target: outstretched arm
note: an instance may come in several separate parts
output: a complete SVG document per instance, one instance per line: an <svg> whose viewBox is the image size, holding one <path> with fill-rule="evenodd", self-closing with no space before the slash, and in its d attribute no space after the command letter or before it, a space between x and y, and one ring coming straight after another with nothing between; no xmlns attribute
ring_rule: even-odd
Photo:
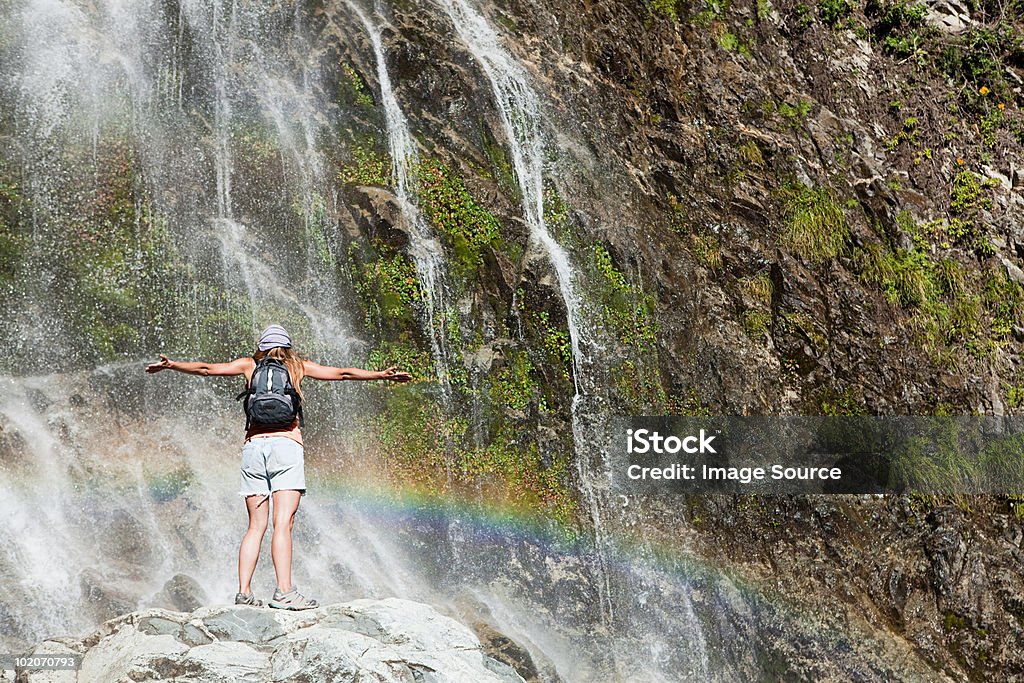
<svg viewBox="0 0 1024 683"><path fill-rule="evenodd" d="M382 371L374 371L356 368L342 368L320 365L307 360L304 364L304 375L315 379L333 381L350 380L386 380L400 382L411 381L412 377L408 372L399 372L395 366L390 367Z"/></svg>
<svg viewBox="0 0 1024 683"><path fill-rule="evenodd" d="M219 376L234 376L244 374L253 362L251 358L244 357L225 363L185 362L169 360L166 356L160 355L160 361L146 366L146 373L155 373L165 369L170 369L185 373L206 376L212 375Z"/></svg>

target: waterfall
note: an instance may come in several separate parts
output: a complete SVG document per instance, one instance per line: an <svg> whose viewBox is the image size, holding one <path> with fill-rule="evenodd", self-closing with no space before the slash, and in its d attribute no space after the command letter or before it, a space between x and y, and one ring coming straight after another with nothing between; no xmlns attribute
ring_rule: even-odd
<svg viewBox="0 0 1024 683"><path fill-rule="evenodd" d="M415 172L418 153L407 119L396 98L388 70L381 38L381 28L373 23L354 1L348 0L347 4L363 25L371 42L381 94L381 104L384 109L392 171L394 177L396 198L410 231L409 252L413 258L420 284L424 291L425 323L432 347L437 376L446 402L449 398L448 377L449 354L446 345L444 326L437 323L435 316L437 309L445 316L447 312L445 275L446 268L440 243L424 220L412 192L410 172Z"/></svg>
<svg viewBox="0 0 1024 683"><path fill-rule="evenodd" d="M530 83L528 73L500 43L498 36L481 13L464 0L439 0L463 42L480 65L490 83L503 128L509 142L515 175L522 197L523 210L534 241L541 245L554 269L560 292L566 308L572 355L574 390L571 410L577 469L581 486L594 527L600 573L602 611L609 620L612 615L610 585L604 555L606 540L598 494L601 485L592 469L589 459L579 446L592 441L583 423L582 406L587 391L584 382L589 359L584 349L587 345L585 324L572 266L568 254L551 235L545 222L543 189L544 145L540 100Z"/></svg>
<svg viewBox="0 0 1024 683"><path fill-rule="evenodd" d="M15 111L5 151L32 206L30 282L1 314L26 339L0 377L0 511L9 524L0 537L10 551L0 558L0 635L29 641L87 631L112 615L166 602L163 584L179 572L194 578L212 605L230 601L245 513L236 490L241 416L230 381L141 374L146 360L180 340L184 348L251 343L250 328L284 313L302 330L296 335L332 360L347 360L359 344L346 317L359 309L341 295L333 218L333 159L340 157L330 102L318 71L337 46L307 32L302 22L315 15L310 5L276 5L218 0L26 0L5 8L1 107ZM617 606L616 620L633 630L596 629L588 599L594 587L588 549L543 534L532 521L491 517L451 497L451 509L433 510L416 497L376 500L362 489L375 463L356 439L366 434L357 382L319 386L310 403L307 458L310 493L299 510L294 571L298 583L325 604L359 597L395 595L445 605L468 593L526 643L531 655L566 680L613 680L607 653L648 641L677 639L678 630L648 628L642 608ZM56 302L48 285L66 253L51 246L77 245L82 220L68 196L100 192L104 144L129 149L133 201L148 204L139 226L158 215L179 277L167 285L147 279L139 243L115 244L133 274L134 304L146 316L165 297L184 310L173 325L143 320L157 335L134 350L66 360L66 349L91 343L68 337L80 322L103 322L104 309L72 290ZM448 0L449 11L476 51L498 98L531 233L551 259L567 311L572 348L574 444L585 444L600 413L586 409L589 347L580 294L569 260L544 223L541 111L525 72L499 45L493 31L462 0ZM415 199L416 144L387 72L378 19L354 7L345 32L366 28L376 61L398 200L411 230L410 252L427 295L425 313L440 377L451 360L436 319L446 310L445 261ZM621 574L640 573L645 591L680 591L687 578L655 566L636 570L622 551L609 562ZM605 543L590 462L577 453L580 479L601 549ZM264 596L273 579L268 537L253 586ZM620 659L642 674L647 664L639 655ZM603 584L602 611L610 616L608 583ZM96 264L95 279L117 280ZM238 310L244 339L233 338Z"/></svg>

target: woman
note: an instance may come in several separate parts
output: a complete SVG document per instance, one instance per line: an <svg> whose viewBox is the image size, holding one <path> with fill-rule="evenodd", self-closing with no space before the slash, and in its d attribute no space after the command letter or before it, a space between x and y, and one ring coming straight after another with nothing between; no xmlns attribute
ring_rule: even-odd
<svg viewBox="0 0 1024 683"><path fill-rule="evenodd" d="M242 487L240 492L245 498L249 521L248 529L241 543L238 562L239 590L234 603L261 606L262 602L254 597L250 585L266 530L272 501L274 526L272 538L272 557L278 585L269 607L296 610L315 608L319 604L299 593L291 580L292 528L300 497L305 493L304 458L299 416L289 424L267 425L252 421L248 424L242 454L241 477ZM261 334L257 350L252 357L243 357L227 363L174 362L161 354L159 362L148 365L146 371L151 374L166 369L197 375L245 376L249 388L258 363L269 357L283 364L296 394L301 402L301 382L306 377L322 380L385 380L403 382L411 380L409 373L398 372L394 366L382 371L322 366L302 358L291 347L291 338L281 325L270 325Z"/></svg>

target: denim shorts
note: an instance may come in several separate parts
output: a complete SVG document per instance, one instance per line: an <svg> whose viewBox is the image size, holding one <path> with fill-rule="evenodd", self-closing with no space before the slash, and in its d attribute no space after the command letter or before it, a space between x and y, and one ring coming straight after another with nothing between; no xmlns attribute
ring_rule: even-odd
<svg viewBox="0 0 1024 683"><path fill-rule="evenodd" d="M273 436L252 438L244 444L242 453L240 494L244 496L257 495L266 495L279 490L298 490L304 495L306 490L304 471L304 447L289 437Z"/></svg>

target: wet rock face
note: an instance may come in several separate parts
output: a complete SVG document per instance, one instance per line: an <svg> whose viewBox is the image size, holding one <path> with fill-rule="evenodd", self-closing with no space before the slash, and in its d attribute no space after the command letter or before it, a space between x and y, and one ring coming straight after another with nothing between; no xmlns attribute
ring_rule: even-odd
<svg viewBox="0 0 1024 683"><path fill-rule="evenodd" d="M523 683L523 679L513 668L486 655L477 637L466 627L423 604L393 598L380 601L359 600L303 612L292 612L250 607L201 608L189 614L156 609L132 613L106 623L96 632L83 640L63 639L45 641L33 650L37 653L76 653L84 655L77 677L69 673L59 680L102 683L118 680L215 681L360 681L471 681L483 683Z"/></svg>

